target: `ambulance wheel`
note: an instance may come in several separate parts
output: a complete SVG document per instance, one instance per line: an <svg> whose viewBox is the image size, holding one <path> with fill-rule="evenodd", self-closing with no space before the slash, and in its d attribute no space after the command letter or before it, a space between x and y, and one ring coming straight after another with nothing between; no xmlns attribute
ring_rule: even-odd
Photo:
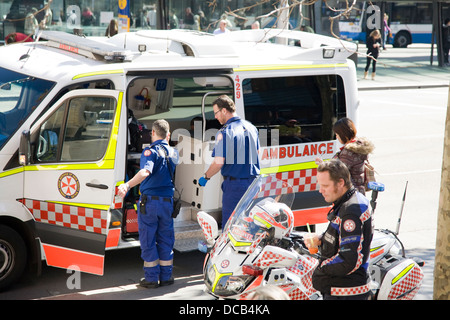
<svg viewBox="0 0 450 320"><path fill-rule="evenodd" d="M13 229L4 225L0 225L0 291L6 288L15 282L22 274L26 265L27 255L27 251L26 246L21 236Z"/></svg>

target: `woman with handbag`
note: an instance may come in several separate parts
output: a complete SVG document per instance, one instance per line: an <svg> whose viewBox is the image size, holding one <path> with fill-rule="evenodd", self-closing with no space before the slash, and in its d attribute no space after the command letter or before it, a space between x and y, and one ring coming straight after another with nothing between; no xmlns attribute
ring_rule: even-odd
<svg viewBox="0 0 450 320"><path fill-rule="evenodd" d="M344 163L345 163L349 170L351 175L351 180L354 186L360 193L365 194L367 181L366 172L366 165L368 162L369 154L373 152L374 148L373 143L366 138L362 137L356 137L357 131L355 125L351 119L345 117L340 119L334 124L333 129L336 135L337 140L343 145L337 153L333 157L333 159L338 159ZM316 163L321 162L321 159L316 159Z"/></svg>

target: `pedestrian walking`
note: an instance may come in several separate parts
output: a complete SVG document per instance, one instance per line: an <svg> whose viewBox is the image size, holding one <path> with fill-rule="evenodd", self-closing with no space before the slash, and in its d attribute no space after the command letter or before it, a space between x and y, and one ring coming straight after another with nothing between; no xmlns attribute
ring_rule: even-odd
<svg viewBox="0 0 450 320"><path fill-rule="evenodd" d="M367 53L367 58L365 70L364 75L364 79L367 79L369 69L371 62L372 64L372 74L371 76L372 80L375 80L376 68L376 59L377 59L379 55L379 51L381 44L381 35L380 31L376 29L372 31L367 39L366 44L367 50L366 55Z"/></svg>
<svg viewBox="0 0 450 320"><path fill-rule="evenodd" d="M391 37L391 30L388 24L388 21L389 17L385 12L384 15L384 29L383 46L383 50L387 50L386 47L386 45Z"/></svg>
<svg viewBox="0 0 450 320"><path fill-rule="evenodd" d="M260 172L260 167L258 155L259 147L258 132L255 126L237 116L235 105L232 99L226 95L222 95L213 102L213 109L215 117L223 126L216 135L215 140L215 146L212 154L213 162L203 176L198 180L200 186L205 186L208 180L213 176L220 171L224 179L222 186L223 195L222 198L222 229L224 227L234 209L241 198L254 179Z"/></svg>
<svg viewBox="0 0 450 320"><path fill-rule="evenodd" d="M153 288L173 284L174 280L172 276L173 263L174 229L172 214L173 210L173 204L174 186L172 178L178 158L177 150L168 146L168 142L170 138L169 123L164 120L158 120L153 123L152 130L152 144L143 150L140 161L140 171L126 183L120 185L118 194L123 198L132 187L140 184L140 200L138 210L138 216L139 238L141 246L141 257L144 262L144 271L145 277L140 281L140 285L147 288Z"/></svg>

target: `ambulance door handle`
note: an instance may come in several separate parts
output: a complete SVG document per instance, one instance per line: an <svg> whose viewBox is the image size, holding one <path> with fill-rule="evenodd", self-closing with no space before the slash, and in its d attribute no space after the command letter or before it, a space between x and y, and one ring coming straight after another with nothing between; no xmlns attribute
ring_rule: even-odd
<svg viewBox="0 0 450 320"><path fill-rule="evenodd" d="M86 186L94 188L102 189L104 190L108 189L108 186L103 184L96 184L90 183L86 183Z"/></svg>

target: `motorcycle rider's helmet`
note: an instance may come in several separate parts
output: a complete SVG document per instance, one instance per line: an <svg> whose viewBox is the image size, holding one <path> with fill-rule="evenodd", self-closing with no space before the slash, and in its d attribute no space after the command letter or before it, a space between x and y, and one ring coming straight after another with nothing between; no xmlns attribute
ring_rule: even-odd
<svg viewBox="0 0 450 320"><path fill-rule="evenodd" d="M253 222L258 226L264 229L268 230L273 227L275 231L274 236L275 239L281 239L292 231L293 227L294 218L293 214L291 210L286 204L277 202L270 198L263 200L255 205L252 209L250 215L253 219Z"/></svg>

